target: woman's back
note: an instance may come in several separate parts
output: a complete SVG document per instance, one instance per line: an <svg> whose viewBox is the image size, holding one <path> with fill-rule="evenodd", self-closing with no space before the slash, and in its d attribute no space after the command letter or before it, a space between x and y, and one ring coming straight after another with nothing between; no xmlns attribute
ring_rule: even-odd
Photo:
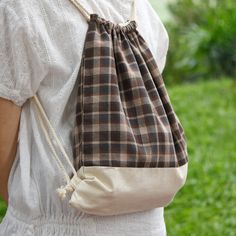
<svg viewBox="0 0 236 236"><path fill-rule="evenodd" d="M90 236L105 235L113 236L118 235L135 235L150 236L165 235L165 228L163 208L158 208L148 211L124 215L108 217L94 216L79 212L69 206L67 201L61 202L54 190L63 183L63 178L58 170L39 126L33 105L28 99L38 91L43 106L51 122L62 141L66 151L72 158L72 138L71 131L75 121L75 102L77 83L76 79L80 65L86 32L88 25L83 15L67 0L50 1L46 0L1 0L0 5L0 25L3 30L0 34L0 96L10 100L20 106L24 104L21 115L17 154L10 175L8 184L9 190L9 204L7 213L0 227L0 235L48 235L86 235ZM137 0L137 17L138 29L149 45L161 71L163 70L168 46L168 37L163 25L147 0ZM129 18L132 5L132 0L98 0L90 1L80 0L81 4L90 12L97 13L101 16L114 22L123 22Z"/></svg>

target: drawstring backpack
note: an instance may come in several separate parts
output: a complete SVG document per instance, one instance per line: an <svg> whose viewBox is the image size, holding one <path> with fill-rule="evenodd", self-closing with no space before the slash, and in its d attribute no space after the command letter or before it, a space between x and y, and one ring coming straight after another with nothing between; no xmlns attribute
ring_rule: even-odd
<svg viewBox="0 0 236 236"><path fill-rule="evenodd" d="M58 166L64 175L66 184L60 187L56 191L63 200L70 193L68 201L70 205L89 214L98 215L115 215L136 212L166 206L173 200L176 194L185 183L188 169L188 161L187 146L183 128L172 106L156 62L146 42L137 29L135 0L130 20L122 23L114 23L96 14L91 14L76 0L69 0L76 6L86 19L88 23L88 28L84 45L80 67L78 73L78 84L75 125L72 131L74 139L73 148L73 158L69 158L64 149L41 104L37 95L33 96L32 100L36 105L38 116L43 132ZM55 149L55 142L71 168L72 173L68 174Z"/></svg>

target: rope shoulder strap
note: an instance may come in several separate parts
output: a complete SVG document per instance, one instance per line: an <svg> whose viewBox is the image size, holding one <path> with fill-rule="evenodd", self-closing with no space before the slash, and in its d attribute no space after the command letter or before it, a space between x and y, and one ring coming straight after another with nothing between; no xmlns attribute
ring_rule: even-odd
<svg viewBox="0 0 236 236"><path fill-rule="evenodd" d="M78 0L70 0L75 6L76 7L77 7L84 16L89 23L90 20L90 14L82 5Z"/></svg>
<svg viewBox="0 0 236 236"><path fill-rule="evenodd" d="M32 98L36 105L38 110L37 111L41 122L43 118L44 119L52 134L60 149L62 153L72 170L75 175L77 173L66 152L61 142L57 136L55 129L52 126L41 104L36 94L35 96L34 94L33 98ZM58 163L61 162L57 155L57 161ZM44 127L45 129L45 126ZM48 133L47 134L48 136Z"/></svg>
<svg viewBox="0 0 236 236"><path fill-rule="evenodd" d="M83 15L87 21L88 23L90 20L90 15L91 15L87 9L83 6L82 5L79 1L80 0L70 0L74 5ZM130 20L135 20L136 22L136 0L133 0L132 4L132 8L131 15L129 20L132 21ZM121 26L124 23L120 23Z"/></svg>
<svg viewBox="0 0 236 236"><path fill-rule="evenodd" d="M62 173L64 174L65 181L67 182L67 185L61 187L57 189L57 192L62 199L64 199L66 195L67 191L73 191L73 184L63 164L58 156L56 151L50 138L50 136L47 127L48 127L52 134L61 152L71 168L74 175L74 180L76 177L78 182L79 180L77 177L77 173L66 152L61 142L57 136L55 129L54 129L49 120L36 94L31 98L31 102L32 100L36 106L36 110L38 117L40 125L45 136L47 142L51 150L53 155L52 155ZM46 122L47 126L46 128L45 124Z"/></svg>

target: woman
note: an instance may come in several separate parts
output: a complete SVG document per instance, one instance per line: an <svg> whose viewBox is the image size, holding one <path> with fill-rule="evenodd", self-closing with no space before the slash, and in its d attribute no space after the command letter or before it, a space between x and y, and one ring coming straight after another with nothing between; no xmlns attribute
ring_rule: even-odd
<svg viewBox="0 0 236 236"><path fill-rule="evenodd" d="M0 40L0 154L0 186L1 194L8 205L7 213L0 226L0 235L23 235L86 235L91 236L106 235L165 236L166 232L163 207L141 212L116 216L103 217L86 214L70 207L66 201L61 201L55 193L55 186L61 185L62 178L54 161L50 156L50 150L45 140L37 120L37 114L29 98L33 96L36 92L40 93L45 111L57 133L60 137L68 154L72 157L72 140L71 131L74 124L76 88L76 80L81 60L81 56L88 24L78 10L67 0L48 1L44 0L22 0L16 1L2 0L0 4L0 23L1 27ZM147 0L137 0L137 17L138 29L149 45L158 64L159 69L162 73L165 63L168 46L168 35L161 21ZM81 4L90 12L95 12L114 22L123 22L130 17L132 0L98 0L90 1L80 0Z"/></svg>

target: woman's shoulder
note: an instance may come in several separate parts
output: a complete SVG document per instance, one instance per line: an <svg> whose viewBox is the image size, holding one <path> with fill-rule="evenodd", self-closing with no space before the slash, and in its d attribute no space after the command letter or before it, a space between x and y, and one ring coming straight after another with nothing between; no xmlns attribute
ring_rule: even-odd
<svg viewBox="0 0 236 236"><path fill-rule="evenodd" d="M41 40L32 25L33 20L32 17L35 13L30 11L31 4L36 2L33 0L9 0L0 0L0 69L0 97L3 97L12 101L17 105L21 106L27 99L32 96L39 86L39 84L47 71L48 65L48 60L45 47L42 40Z"/></svg>

